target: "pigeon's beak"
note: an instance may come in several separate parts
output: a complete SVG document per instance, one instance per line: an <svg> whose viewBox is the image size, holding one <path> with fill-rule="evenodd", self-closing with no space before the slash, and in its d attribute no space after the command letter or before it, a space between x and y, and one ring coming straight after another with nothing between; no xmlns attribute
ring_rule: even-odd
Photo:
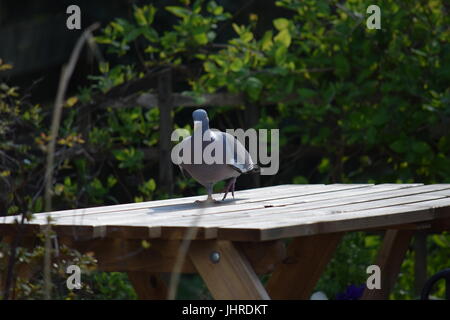
<svg viewBox="0 0 450 320"><path fill-rule="evenodd" d="M202 121L194 121L194 131L201 130L202 126Z"/></svg>

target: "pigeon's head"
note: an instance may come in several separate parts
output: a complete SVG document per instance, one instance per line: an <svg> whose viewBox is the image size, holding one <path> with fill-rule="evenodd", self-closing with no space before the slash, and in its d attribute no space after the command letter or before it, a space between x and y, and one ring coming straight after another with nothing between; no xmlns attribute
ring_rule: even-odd
<svg viewBox="0 0 450 320"><path fill-rule="evenodd" d="M204 109L198 109L193 112L194 130L195 130L201 126L203 131L209 128L209 119L207 113Z"/></svg>

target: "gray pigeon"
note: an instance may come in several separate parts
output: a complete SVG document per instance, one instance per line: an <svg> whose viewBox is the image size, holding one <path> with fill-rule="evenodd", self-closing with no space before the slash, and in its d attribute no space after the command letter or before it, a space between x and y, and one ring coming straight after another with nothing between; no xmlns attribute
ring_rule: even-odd
<svg viewBox="0 0 450 320"><path fill-rule="evenodd" d="M232 135L214 129L210 129L208 116L206 111L202 109L198 109L193 112L194 130L191 136L187 137L180 143L183 150L191 150L190 154L189 161L183 161L179 166L183 174L186 172L198 182L206 188L209 197L204 201L196 201L199 203L218 203L212 197L213 187L215 183L225 180L229 180L222 201L225 199L229 191L234 195L235 184L237 177L242 174L259 172L259 168L252 160L251 156L242 144ZM215 151L211 153L216 161L206 161L202 156L205 149L214 149ZM194 160L197 156L197 161Z"/></svg>

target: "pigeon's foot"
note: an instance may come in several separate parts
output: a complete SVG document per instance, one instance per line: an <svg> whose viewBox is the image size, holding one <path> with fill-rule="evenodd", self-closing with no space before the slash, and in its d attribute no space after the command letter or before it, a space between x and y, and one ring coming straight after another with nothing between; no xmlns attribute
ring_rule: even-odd
<svg viewBox="0 0 450 320"><path fill-rule="evenodd" d="M208 199L202 201L200 200L196 200L195 203L196 204L203 206L211 204L220 204L221 202L212 198L208 198Z"/></svg>

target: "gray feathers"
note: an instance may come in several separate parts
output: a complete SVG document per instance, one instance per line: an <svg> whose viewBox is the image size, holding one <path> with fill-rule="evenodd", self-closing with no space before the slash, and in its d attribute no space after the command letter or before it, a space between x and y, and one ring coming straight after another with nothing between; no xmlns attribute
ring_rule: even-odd
<svg viewBox="0 0 450 320"><path fill-rule="evenodd" d="M232 135L209 128L209 120L206 112L202 109L198 109L193 112L194 128L192 135L184 139L180 144L181 151L191 153L183 156L183 160L179 165L182 172L185 171L194 179L207 188L208 192L208 199L211 200L212 186L219 181L231 179L226 191L234 191L234 183L237 177L246 173L259 172L259 168L253 161L249 153L241 143ZM205 158L205 154L210 156Z"/></svg>

